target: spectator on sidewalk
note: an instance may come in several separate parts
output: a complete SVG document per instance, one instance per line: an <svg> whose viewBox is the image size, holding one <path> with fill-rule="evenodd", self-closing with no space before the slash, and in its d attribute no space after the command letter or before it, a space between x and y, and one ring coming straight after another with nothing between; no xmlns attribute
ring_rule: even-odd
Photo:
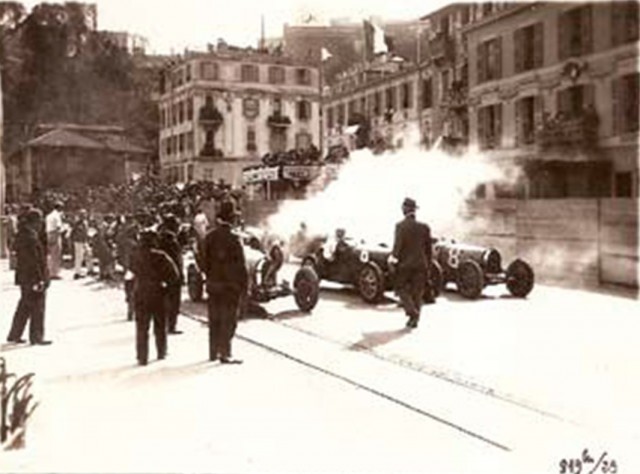
<svg viewBox="0 0 640 474"><path fill-rule="evenodd" d="M15 283L21 287L21 296L13 318L12 325L7 338L7 342L20 343L27 342L22 338L27 321L29 321L29 340L32 345L46 345L52 342L44 339L44 323L46 290L48 286L47 261L45 246L41 235L43 224L42 214L39 209L33 208L26 212L19 222L16 240L16 247L17 261L15 275Z"/></svg>
<svg viewBox="0 0 640 474"><path fill-rule="evenodd" d="M237 322L242 301L246 294L248 283L248 277L243 250L238 237L232 233L232 226L236 217L235 208L231 201L222 201L218 215L218 224L215 229L208 233L205 239L202 258L203 270L207 277L209 336L209 360L214 361L219 358L221 363L240 363L243 361L231 358L231 342L236 330Z"/></svg>
<svg viewBox="0 0 640 474"><path fill-rule="evenodd" d="M60 270L62 258L62 233L63 229L62 212L62 204L58 201L54 203L52 211L46 216L47 249L49 274L51 279L60 279Z"/></svg>
<svg viewBox="0 0 640 474"><path fill-rule="evenodd" d="M74 255L74 279L78 279L83 277L82 268L86 258L88 243L88 229L87 212L83 208L76 217L71 229L71 239L73 243ZM87 269L89 270L89 265L87 265Z"/></svg>
<svg viewBox="0 0 640 474"><path fill-rule="evenodd" d="M164 309L165 289L168 285L175 284L179 279L179 272L168 255L157 248L158 235L155 231L145 230L140 233L140 245L132 257L132 270L135 280L135 287L134 294L136 321L136 350L138 363L145 366L148 362L148 334L151 321L153 321L154 332L157 355L158 359L164 359L167 354L167 341L166 318Z"/></svg>

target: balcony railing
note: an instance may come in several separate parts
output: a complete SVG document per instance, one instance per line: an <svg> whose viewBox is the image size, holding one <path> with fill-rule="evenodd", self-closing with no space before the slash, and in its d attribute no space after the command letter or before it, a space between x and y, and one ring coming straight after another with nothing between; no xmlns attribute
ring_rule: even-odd
<svg viewBox="0 0 640 474"><path fill-rule="evenodd" d="M466 108L468 105L468 94L466 89L450 88L445 92L444 96L441 101L440 105L444 107L453 108Z"/></svg>
<svg viewBox="0 0 640 474"><path fill-rule="evenodd" d="M225 156L221 149L215 148L214 143L210 142L205 142L205 143L200 152L200 157L206 157L221 158Z"/></svg>
<svg viewBox="0 0 640 474"><path fill-rule="evenodd" d="M276 128L285 128L291 125L291 119L287 116L283 115L279 112L275 112L270 116L268 117L267 122L269 126Z"/></svg>
<svg viewBox="0 0 640 474"><path fill-rule="evenodd" d="M215 127L219 127L223 121L223 116L216 107L210 106L204 106L200 109L199 116L199 122L203 125L207 125Z"/></svg>
<svg viewBox="0 0 640 474"><path fill-rule="evenodd" d="M598 125L599 121L596 112L592 111L569 117L556 117L545 122L545 123L538 132L537 141L539 145L542 149L555 148L586 148L591 147L597 144L597 139Z"/></svg>

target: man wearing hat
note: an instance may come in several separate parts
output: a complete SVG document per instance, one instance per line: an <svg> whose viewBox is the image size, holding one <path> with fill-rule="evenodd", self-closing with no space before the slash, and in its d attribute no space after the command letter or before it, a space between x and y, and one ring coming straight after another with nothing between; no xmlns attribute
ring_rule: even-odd
<svg viewBox="0 0 640 474"><path fill-rule="evenodd" d="M15 283L21 287L21 297L15 312L11 328L7 338L7 342L20 343L26 342L22 337L27 321L29 321L29 339L31 344L46 345L52 342L44 340L44 321L46 290L48 286L47 258L45 249L46 245L41 235L43 224L42 214L39 209L33 208L24 213L18 224L18 233L16 239L16 253L17 261L15 275Z"/></svg>
<svg viewBox="0 0 640 474"><path fill-rule="evenodd" d="M240 359L231 359L231 341L235 333L241 303L247 292L248 276L243 249L238 237L232 231L232 225L237 216L235 211L235 207L231 201L221 201L218 216L218 225L206 235L203 246L202 259L202 268L207 278L209 333L209 359L213 361L220 359L220 363L241 363Z"/></svg>
<svg viewBox="0 0 640 474"><path fill-rule="evenodd" d="M182 332L177 329L177 319L180 311L181 295L181 287L184 279L183 274L183 268L182 249L178 241L177 236L179 229L179 222L177 218L174 214L169 213L163 216L163 222L158 231L159 241L159 248L165 252L170 257L180 273L180 279L175 283L166 287L165 302L165 309L169 334L181 334Z"/></svg>
<svg viewBox="0 0 640 474"><path fill-rule="evenodd" d="M405 218L396 225L393 251L389 258L391 264L396 265L396 291L406 314L409 318L406 326L415 329L418 325L425 287L428 276L428 267L431 261L431 234L429 226L416 220L416 211L418 207L415 200L406 197L402 205L402 210Z"/></svg>
<svg viewBox="0 0 640 474"><path fill-rule="evenodd" d="M167 352L167 336L166 319L164 306L165 296L165 288L179 281L180 276L177 268L169 256L157 248L158 235L155 231L147 229L140 233L140 243L133 255L131 261L131 270L134 275L134 298L136 321L136 346L137 358L140 365L146 365L148 361L148 334L151 321L153 321L155 341L158 359L165 359Z"/></svg>
<svg viewBox="0 0 640 474"><path fill-rule="evenodd" d="M49 259L49 270L50 278L55 279L60 279L60 270L62 259L62 232L63 228L62 213L62 204L59 202L55 202L51 211L46 217L46 223L47 243Z"/></svg>

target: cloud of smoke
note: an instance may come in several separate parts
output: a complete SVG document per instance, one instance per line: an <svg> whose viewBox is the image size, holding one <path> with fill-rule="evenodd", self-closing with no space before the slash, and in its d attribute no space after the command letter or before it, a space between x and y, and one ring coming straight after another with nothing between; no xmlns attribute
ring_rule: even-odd
<svg viewBox="0 0 640 474"><path fill-rule="evenodd" d="M375 155L369 150L352 151L350 158L341 168L337 179L316 195L306 200L286 202L275 215L268 219L267 226L273 232L281 236L292 236L300 227L300 222L306 223L310 235L324 234L331 235L339 227L346 229L348 235L373 243L392 243L395 223L402 218L401 204L405 197L411 197L418 202L417 218L428 223L434 236L455 236L463 232L464 220L464 203L480 184L493 181L512 182L518 177L516 171L502 169L476 154L452 156L440 150L428 151L419 150L416 146L408 146L398 151Z"/></svg>

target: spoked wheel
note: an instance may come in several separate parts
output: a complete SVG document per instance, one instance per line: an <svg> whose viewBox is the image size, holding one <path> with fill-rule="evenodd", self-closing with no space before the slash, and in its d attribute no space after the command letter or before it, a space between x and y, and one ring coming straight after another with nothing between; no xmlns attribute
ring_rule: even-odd
<svg viewBox="0 0 640 474"><path fill-rule="evenodd" d="M187 271L187 284L188 292L190 299L194 302L198 302L202 301L203 297L203 290L204 280L201 273L194 264L189 264Z"/></svg>
<svg viewBox="0 0 640 474"><path fill-rule="evenodd" d="M507 288L513 296L523 298L529 294L533 288L534 284L534 273L529 264L522 260L517 259L509 265L506 271L507 278L506 283Z"/></svg>
<svg viewBox="0 0 640 474"><path fill-rule="evenodd" d="M306 312L311 312L317 303L319 298L319 279L312 267L304 266L298 270L294 278L294 298L300 310Z"/></svg>
<svg viewBox="0 0 640 474"><path fill-rule="evenodd" d="M425 303L434 303L436 298L441 294L443 286L443 274L442 269L439 263L435 259L429 269L427 284L426 284L423 298Z"/></svg>
<svg viewBox="0 0 640 474"><path fill-rule="evenodd" d="M384 276L379 266L373 262L367 262L361 269L358 275L357 282L357 288L362 298L368 303L376 303L381 299L384 292Z"/></svg>
<svg viewBox="0 0 640 474"><path fill-rule="evenodd" d="M457 286L460 293L465 297L469 299L477 299L481 294L484 287L484 275L482 270L477 262L471 260L467 260L458 265Z"/></svg>

